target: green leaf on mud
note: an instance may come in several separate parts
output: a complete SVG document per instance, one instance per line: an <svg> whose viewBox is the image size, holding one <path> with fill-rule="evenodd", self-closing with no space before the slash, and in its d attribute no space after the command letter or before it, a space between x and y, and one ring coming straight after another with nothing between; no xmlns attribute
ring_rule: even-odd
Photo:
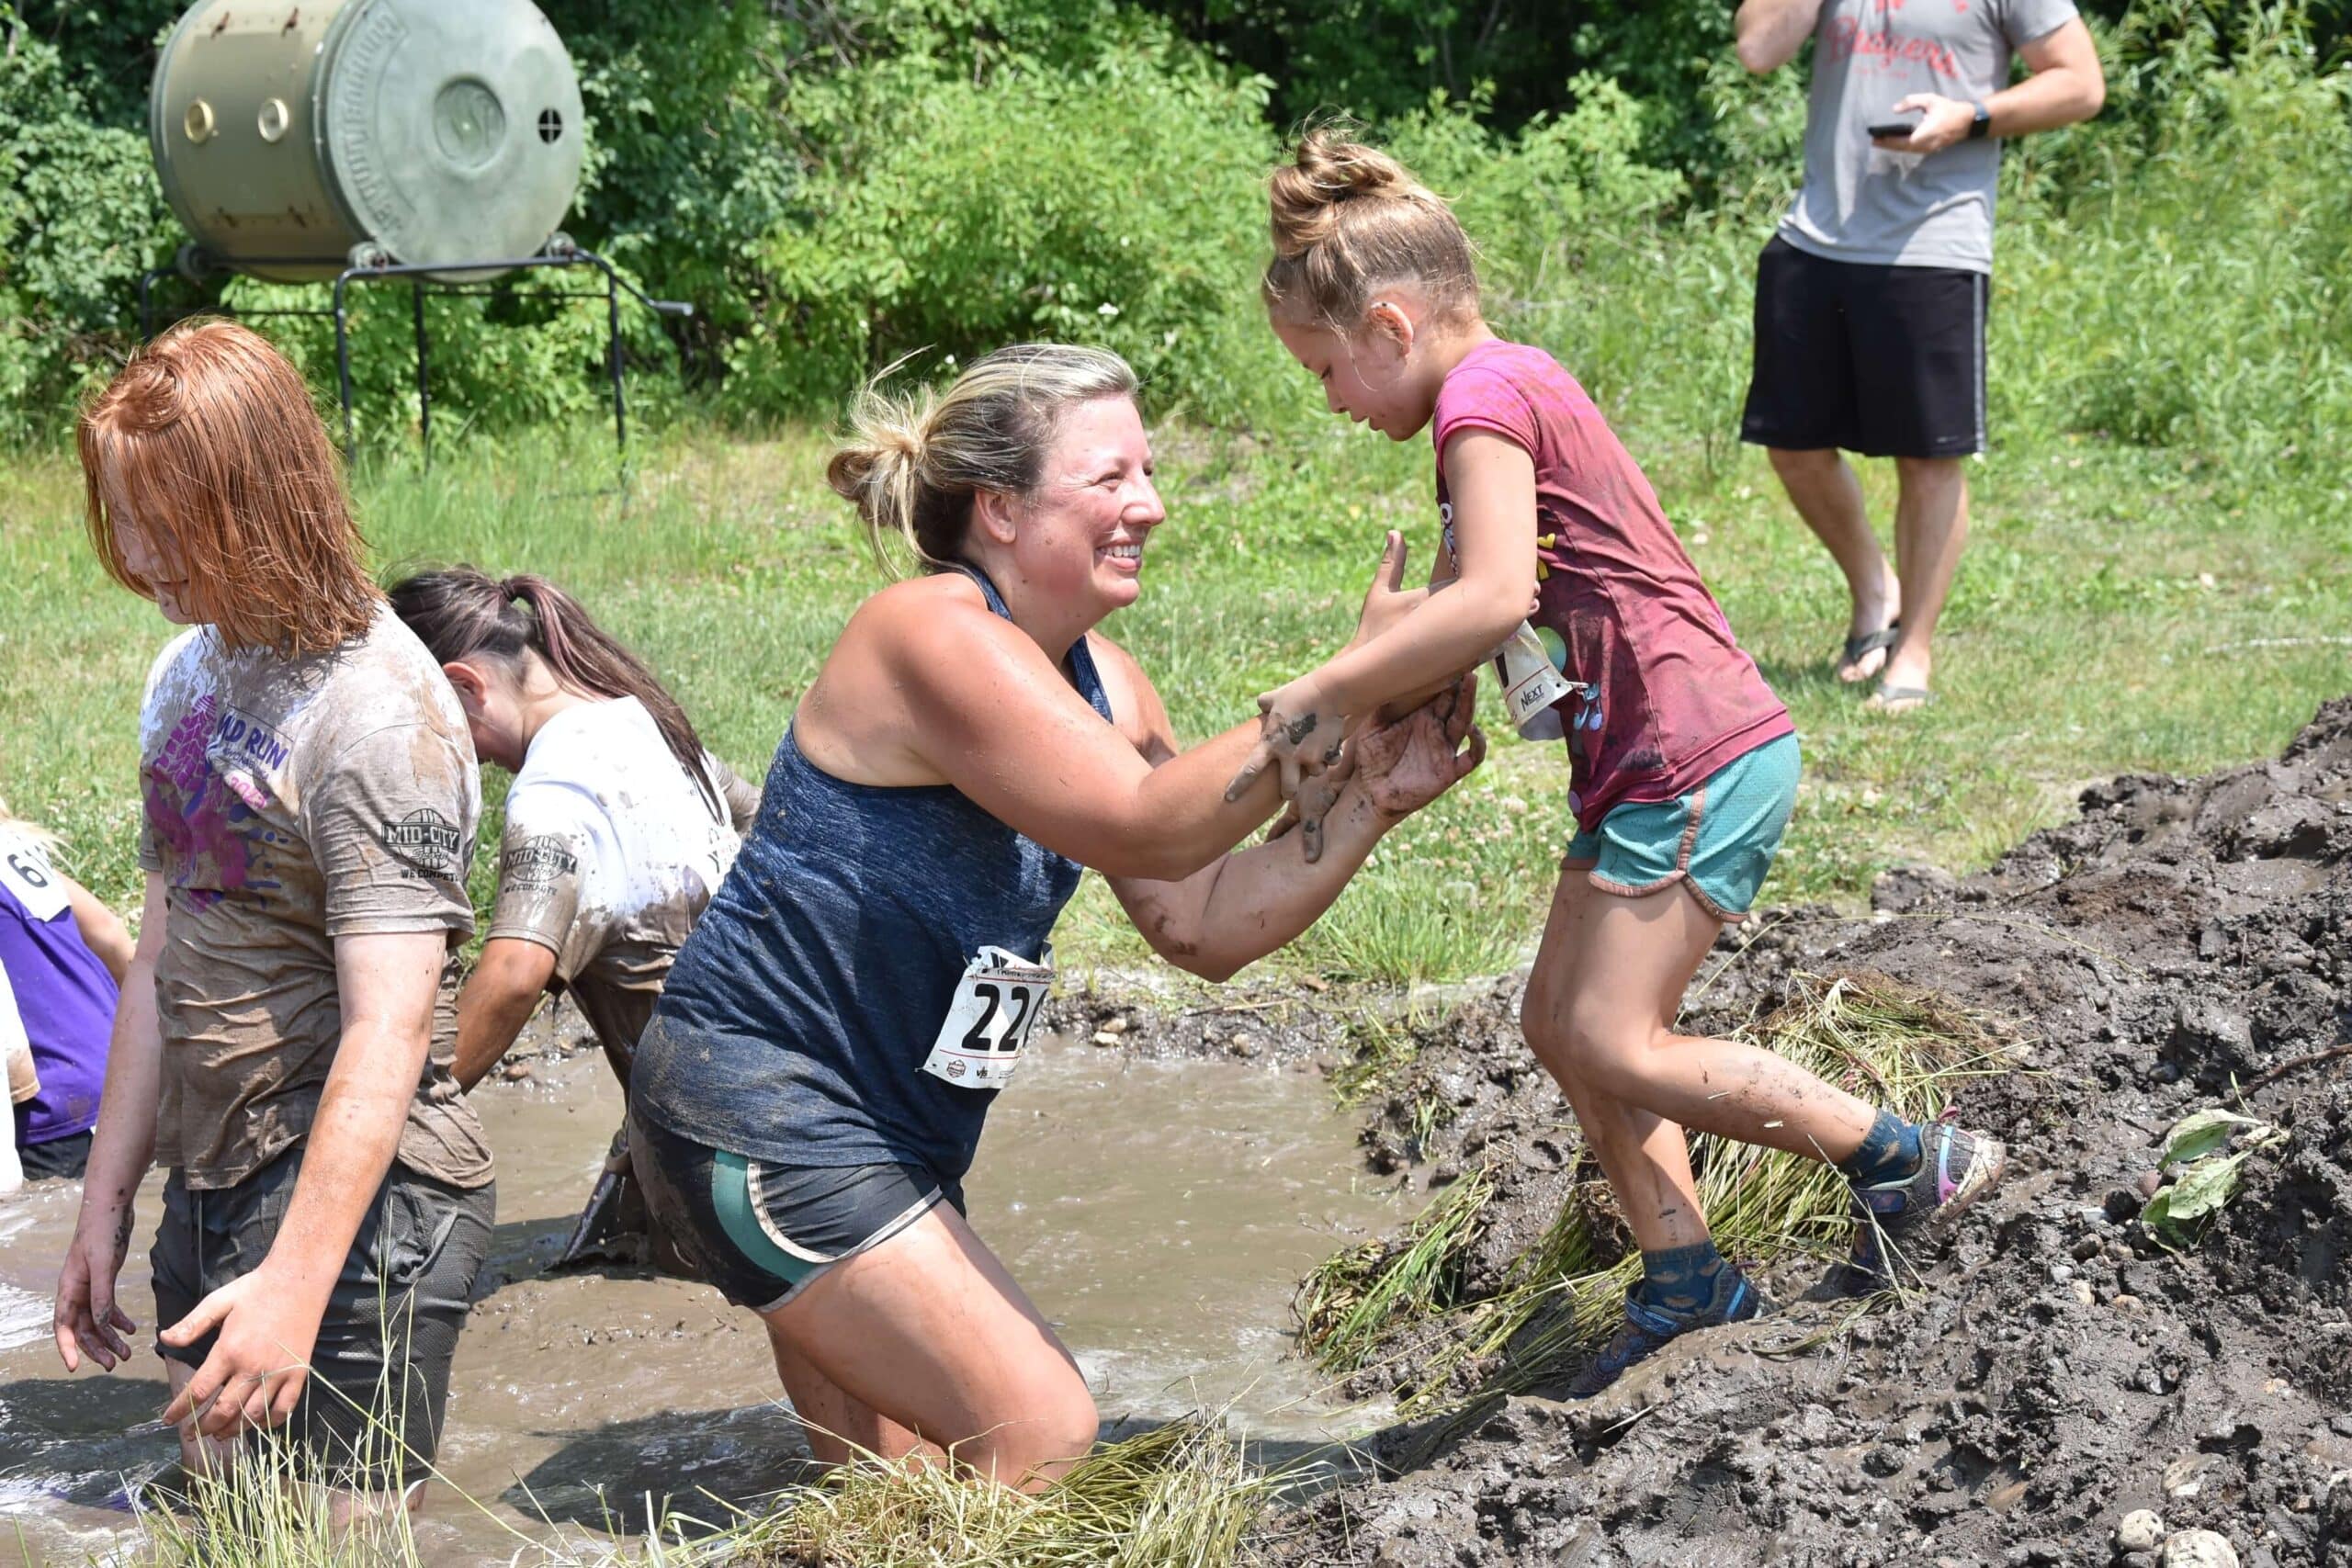
<svg viewBox="0 0 2352 1568"><path fill-rule="evenodd" d="M2166 1200L2165 1216L2175 1224L2185 1224L2219 1211L2235 1194L2242 1168L2251 1151L2243 1151L2226 1157L2202 1160L2191 1165L2175 1184L2158 1196Z"/></svg>
<svg viewBox="0 0 2352 1568"><path fill-rule="evenodd" d="M2224 1148L2240 1129L2262 1129L2267 1126L2257 1118L2219 1108L2209 1108L2195 1112L2177 1122L2168 1133L2160 1164L2161 1168L2198 1161Z"/></svg>

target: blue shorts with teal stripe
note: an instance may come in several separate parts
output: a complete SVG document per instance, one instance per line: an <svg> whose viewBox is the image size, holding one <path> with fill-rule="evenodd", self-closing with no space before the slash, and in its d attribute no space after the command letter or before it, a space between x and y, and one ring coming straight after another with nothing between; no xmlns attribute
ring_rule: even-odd
<svg viewBox="0 0 2352 1568"><path fill-rule="evenodd" d="M1642 896L1681 881L1707 910L1726 922L1745 919L1777 852L1794 805L1800 769L1799 741L1789 734L1744 753L1724 765L1690 792L1668 802L1620 804L1609 811L1596 831L1579 831L1570 841L1563 863L1566 869L1587 871L1591 886L1604 892L1627 897Z"/></svg>

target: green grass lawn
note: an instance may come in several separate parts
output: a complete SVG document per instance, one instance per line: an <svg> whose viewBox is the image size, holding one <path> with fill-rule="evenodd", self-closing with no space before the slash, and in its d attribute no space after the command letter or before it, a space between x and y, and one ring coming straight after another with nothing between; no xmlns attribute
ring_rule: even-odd
<svg viewBox="0 0 2352 1568"><path fill-rule="evenodd" d="M1973 468L1975 526L1938 650L1939 703L1893 719L1868 714L1829 671L1845 614L1836 570L1788 509L1759 453L1684 437L1635 400L1616 414L1733 625L1795 716L1806 757L1801 806L1765 899L1860 904L1877 870L1903 859L1969 870L2065 812L2082 783L2127 770L2199 772L2276 751L2322 699L2352 686L2346 470L2304 468L2278 479L2181 452L2064 440L2006 446ZM747 440L676 428L641 443L631 497L611 494L612 453L594 435L476 441L427 473L400 460L368 469L356 487L363 523L385 568L454 560L553 575L653 660L721 753L756 777L840 624L875 581L845 506L822 486L820 433ZM1170 520L1152 546L1143 601L1108 625L1155 678L1182 734L1198 738L1253 712L1253 698L1343 639L1385 526L1406 529L1419 570L1436 533L1426 444L1402 446L1322 421L1273 439L1165 429L1158 443ZM135 904L135 714L142 676L168 628L102 576L80 531L80 478L68 458L32 456L0 464L0 679L11 721L0 786L12 807L68 835L73 866L118 907ZM1391 839L1334 911L1277 963L1336 977L1440 978L1498 971L1532 948L1567 827L1563 751L1499 735L1487 769ZM1064 963L1138 963L1146 952L1097 880L1090 879L1057 938ZM1881 519L1892 502L1889 465L1864 473Z"/></svg>

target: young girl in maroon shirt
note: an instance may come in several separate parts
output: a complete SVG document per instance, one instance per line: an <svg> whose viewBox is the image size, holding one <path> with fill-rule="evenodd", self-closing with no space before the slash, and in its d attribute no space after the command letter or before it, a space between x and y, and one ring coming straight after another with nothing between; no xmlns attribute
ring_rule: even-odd
<svg viewBox="0 0 2352 1568"><path fill-rule="evenodd" d="M1799 762L1793 726L1697 576L1648 483L1581 387L1544 351L1499 339L1482 320L1471 247L1449 209L1387 155L1321 129L1308 133L1270 183L1274 254L1262 284L1274 333L1325 387L1329 408L1401 442L1431 429L1442 546L1432 586L1379 634L1261 699L1266 728L1236 788L1275 765L1308 818L1320 793L1311 780L1351 719L1421 692L1492 655L1500 668L1508 711L1525 734L1566 738L1576 826L1521 1010L1524 1037L1564 1090L1643 1250L1645 1278L1628 1295L1625 1325L1573 1385L1577 1394L1595 1393L1681 1332L1758 1315L1767 1304L1712 1242L1691 1180L1686 1128L1834 1161L1853 1183L1858 1220L1850 1280L1858 1289L1886 1281L1900 1257L1998 1179L2005 1159L1999 1142L1945 1123L1910 1124L1758 1047L1674 1032L1684 990L1724 923L1743 920L1776 852L1794 800Z"/></svg>

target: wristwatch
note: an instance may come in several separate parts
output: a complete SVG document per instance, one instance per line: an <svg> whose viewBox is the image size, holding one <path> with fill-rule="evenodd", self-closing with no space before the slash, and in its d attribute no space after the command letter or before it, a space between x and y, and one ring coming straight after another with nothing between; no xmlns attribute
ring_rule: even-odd
<svg viewBox="0 0 2352 1568"><path fill-rule="evenodd" d="M1980 101L1973 104L1973 115L1967 135L1968 140L1980 140L1988 136L1991 121L1991 113L1988 105Z"/></svg>

